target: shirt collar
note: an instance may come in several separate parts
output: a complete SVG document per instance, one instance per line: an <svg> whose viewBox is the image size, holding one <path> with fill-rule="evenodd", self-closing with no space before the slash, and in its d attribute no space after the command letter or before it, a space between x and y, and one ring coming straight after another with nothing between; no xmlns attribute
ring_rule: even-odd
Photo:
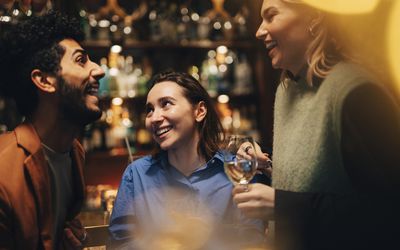
<svg viewBox="0 0 400 250"><path fill-rule="evenodd" d="M163 169L167 169L171 166L170 165L168 161L168 155L167 151L162 151L156 155L153 159L152 167L155 166L161 167ZM199 168L195 171L194 172L200 171L214 166L214 165L219 163L223 163L223 155L221 151L217 151L211 159L205 164Z"/></svg>

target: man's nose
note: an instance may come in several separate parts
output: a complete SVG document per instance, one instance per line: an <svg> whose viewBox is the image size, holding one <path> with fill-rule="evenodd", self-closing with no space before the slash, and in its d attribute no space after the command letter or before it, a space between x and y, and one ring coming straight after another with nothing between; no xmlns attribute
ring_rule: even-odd
<svg viewBox="0 0 400 250"><path fill-rule="evenodd" d="M102 67L96 63L92 62L93 66L92 73L91 71L92 76L98 80L102 78L103 76L104 78L105 73Z"/></svg>

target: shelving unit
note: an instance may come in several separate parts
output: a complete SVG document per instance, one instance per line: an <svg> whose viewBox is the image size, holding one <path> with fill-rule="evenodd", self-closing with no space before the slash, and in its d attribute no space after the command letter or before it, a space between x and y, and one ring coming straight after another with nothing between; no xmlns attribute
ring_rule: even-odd
<svg viewBox="0 0 400 250"><path fill-rule="evenodd" d="M215 103L222 116L236 116L241 113L245 120L241 123L250 131L239 130L239 132L250 132L258 137L258 142L269 148L270 140L270 132L264 129L269 127L272 112L268 107L272 101L265 94L266 74L265 67L268 66L265 61L266 55L262 55L263 51L262 44L252 36L245 39L219 39L215 40L205 39L179 39L152 41L149 34L148 40L132 39L126 35L123 39L95 39L91 38L84 41L82 45L87 50L94 61L100 62L101 58L109 55L111 46L119 45L123 48L119 55L132 56L135 63L139 64L144 57L148 60L154 74L169 68L180 71L187 71L192 65L201 70L202 64L211 50L215 51L220 46L224 46L235 55L241 57L247 57L251 71L252 86L253 90L251 93L237 94L232 92L234 83L233 68L230 68L228 88L210 93L214 96ZM98 168L113 168L120 176L127 163L127 151L124 143L120 143L118 149L105 147L101 150L89 152L87 158L88 168L93 169ZM145 97L143 93L130 98L123 97L123 106L129 110L131 121L136 125L132 132L136 134L144 122L143 113L145 103ZM231 1L237 3L243 4L251 11L258 11L262 1L258 0L250 2L245 1ZM247 23L249 27L249 33L254 34L258 24L258 15L251 14ZM114 95L101 98L101 104L103 110L109 109ZM150 152L140 147L140 143L133 142L135 155L142 155ZM229 103L225 104L218 103L217 98L221 93L229 96ZM90 180L92 184L97 180ZM109 126L103 124L103 128ZM97 181L103 183L103 179ZM229 4L230 0L224 1ZM115 159L110 161L105 159Z"/></svg>
<svg viewBox="0 0 400 250"><path fill-rule="evenodd" d="M220 46L224 46L235 49L256 49L253 42L245 41L211 41L207 40L199 41L182 41L174 43L163 43L151 41L146 41L128 40L120 44L126 49L152 49L156 50L165 49L214 49ZM91 50L98 49L105 50L110 48L114 44L108 40L86 40L82 43L84 47Z"/></svg>
<svg viewBox="0 0 400 250"><path fill-rule="evenodd" d="M133 39L127 35L121 39L102 39L93 35L81 44L88 52L93 61L100 63L101 58L108 57L111 45L118 44L122 46L121 56L133 56L135 63L140 64L142 59L146 58L152 69L151 73L155 74L169 67L179 71L188 71L188 67L195 66L200 69L210 50L215 50L220 46L224 46L238 55L246 55L250 65L253 92L239 95L229 92L232 88L233 81L231 72L229 87L219 93L214 93L216 106L218 94L227 94L230 99L228 106L231 110L235 109L240 111L253 112L246 116L252 119L251 124L259 135L259 141L265 149L271 146L272 114L272 105L275 88L276 76L269 64L265 50L261 42L257 41L254 35L260 21L259 12L262 0L245 1L241 0L225 0L224 8L226 8L224 19L230 13L236 14L241 5L247 7L249 11L247 22L248 31L251 35L245 39L239 36L231 35L224 39L209 40L201 38L179 39L153 41L150 33L144 38ZM126 167L127 159L127 150L123 146L115 148L105 148L88 151L87 158L87 169L88 173L100 165L116 172ZM217 17L219 12L212 11L214 1L193 1L175 0L141 1L113 1L114 3L129 4L131 9L144 3L149 5L154 4L173 2L180 4L202 5L200 15L212 17ZM146 102L143 92L132 97L122 97L124 104L131 115L130 119L137 126L135 132L143 121L141 116ZM80 8L90 5L89 11L98 11L102 6L97 6L106 2L98 3L86 0L80 3L76 0L72 0L66 5L64 1L54 0L54 8L66 13L76 15ZM102 97L99 102L104 111L110 108L114 95ZM7 110L0 110L0 124L8 123L8 103L6 103ZM104 124L93 124L91 129L103 129L110 125ZM87 174L88 182L93 184L97 181L91 179L95 174ZM150 151L137 148L136 154L144 154ZM108 17L103 16L98 18L112 18L112 11ZM7 129L13 129L12 123ZM133 11L126 8L126 13ZM142 24L134 23L133 26ZM88 135L84 133L83 138ZM104 180L99 180L101 184Z"/></svg>

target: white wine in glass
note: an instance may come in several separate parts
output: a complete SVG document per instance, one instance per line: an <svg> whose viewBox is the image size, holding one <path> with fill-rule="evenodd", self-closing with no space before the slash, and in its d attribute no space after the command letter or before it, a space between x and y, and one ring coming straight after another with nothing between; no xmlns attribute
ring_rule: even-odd
<svg viewBox="0 0 400 250"><path fill-rule="evenodd" d="M243 185L247 188L248 183L250 182L256 173L257 167L257 160L255 152L255 148L253 139L249 136L237 135L230 135L226 140L223 146L224 162L224 166L225 172L231 181L235 185Z"/></svg>

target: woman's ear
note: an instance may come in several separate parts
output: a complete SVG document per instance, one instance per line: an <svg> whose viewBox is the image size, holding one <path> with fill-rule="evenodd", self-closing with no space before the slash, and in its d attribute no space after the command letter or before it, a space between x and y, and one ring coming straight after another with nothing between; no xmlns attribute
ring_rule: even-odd
<svg viewBox="0 0 400 250"><path fill-rule="evenodd" d="M201 122L205 117L207 113L207 108L204 102L205 101L200 101L197 105L195 111L195 118L197 122Z"/></svg>
<svg viewBox="0 0 400 250"><path fill-rule="evenodd" d="M31 78L32 82L36 85L36 87L42 91L49 93L51 93L55 92L56 88L55 87L56 82L56 78L48 75L48 74L45 73L38 69L34 69L31 73Z"/></svg>

